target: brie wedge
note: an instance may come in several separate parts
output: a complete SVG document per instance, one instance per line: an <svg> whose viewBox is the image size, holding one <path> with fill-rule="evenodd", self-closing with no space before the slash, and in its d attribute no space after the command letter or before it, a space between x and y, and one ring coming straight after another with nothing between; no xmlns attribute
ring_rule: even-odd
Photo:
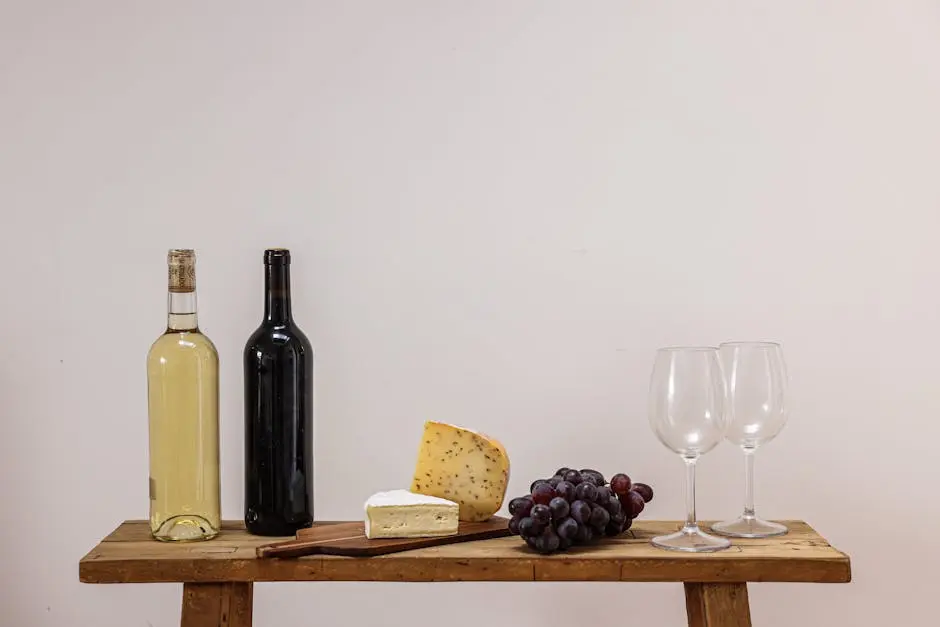
<svg viewBox="0 0 940 627"><path fill-rule="evenodd" d="M376 493L365 502L365 532L367 538L410 538L431 537L455 535L458 530L459 505L455 502L402 489Z"/></svg>

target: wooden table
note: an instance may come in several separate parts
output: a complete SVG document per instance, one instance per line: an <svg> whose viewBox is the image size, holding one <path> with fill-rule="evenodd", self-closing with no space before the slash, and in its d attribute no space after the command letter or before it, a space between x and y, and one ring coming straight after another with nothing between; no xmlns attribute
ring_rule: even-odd
<svg viewBox="0 0 940 627"><path fill-rule="evenodd" d="M80 561L79 580L88 583L132 583L183 582L182 627L249 627L252 622L252 582L293 581L383 581L408 582L503 581L579 581L684 582L689 626L694 627L742 627L751 625L746 582L786 582L847 583L851 580L849 556L835 549L803 521L783 521L791 530L786 536L757 540L735 540L731 549L711 554L692 554L664 551L649 545L650 537L680 528L679 522L637 521L633 529L636 538L624 537L602 541L597 545L544 557L531 552L517 536L430 548L371 558L350 558L319 556L288 559L257 559L254 548L277 539L250 536L241 522L226 522L218 538L204 543L168 544L151 540L147 521L125 521Z"/></svg>

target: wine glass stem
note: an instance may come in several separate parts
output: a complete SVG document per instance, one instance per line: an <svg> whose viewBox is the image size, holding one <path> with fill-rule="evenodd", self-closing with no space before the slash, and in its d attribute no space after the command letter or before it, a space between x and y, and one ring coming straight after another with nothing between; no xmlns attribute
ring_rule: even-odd
<svg viewBox="0 0 940 627"><path fill-rule="evenodd" d="M754 462L755 448L751 447L744 447L745 471L745 494L744 517L755 517L754 492Z"/></svg>
<svg viewBox="0 0 940 627"><path fill-rule="evenodd" d="M687 516L685 526L685 530L693 530L697 528L696 519L695 486L695 473L697 457L683 457L686 464L686 502Z"/></svg>

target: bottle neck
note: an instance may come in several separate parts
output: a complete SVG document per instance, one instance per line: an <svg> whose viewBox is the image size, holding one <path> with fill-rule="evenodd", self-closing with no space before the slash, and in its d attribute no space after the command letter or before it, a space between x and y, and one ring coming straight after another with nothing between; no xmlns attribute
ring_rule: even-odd
<svg viewBox="0 0 940 627"><path fill-rule="evenodd" d="M271 323L288 323L292 321L290 284L290 266L286 264L265 264L265 321Z"/></svg>
<svg viewBox="0 0 940 627"><path fill-rule="evenodd" d="M196 291L180 292L170 291L168 295L168 330L181 331L196 330L198 327L196 308Z"/></svg>

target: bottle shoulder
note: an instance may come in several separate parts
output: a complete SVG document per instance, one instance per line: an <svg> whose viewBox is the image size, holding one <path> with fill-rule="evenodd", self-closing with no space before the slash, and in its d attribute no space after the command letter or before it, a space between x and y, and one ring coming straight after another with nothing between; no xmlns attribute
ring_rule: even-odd
<svg viewBox="0 0 940 627"><path fill-rule="evenodd" d="M308 349L312 350L312 347L308 338L301 328L294 323L291 328L292 332L299 342L305 345Z"/></svg>
<svg viewBox="0 0 940 627"><path fill-rule="evenodd" d="M218 360L218 351L213 342L205 335L196 329L195 331L167 331L156 339L151 346L148 355L151 359L161 357L165 358L170 355L184 355L189 354L202 357L207 357Z"/></svg>
<svg viewBox="0 0 940 627"><path fill-rule="evenodd" d="M283 345L300 346L307 349L311 348L308 338L296 324L263 324L253 331L247 340L246 347L257 345L275 345L279 346Z"/></svg>

